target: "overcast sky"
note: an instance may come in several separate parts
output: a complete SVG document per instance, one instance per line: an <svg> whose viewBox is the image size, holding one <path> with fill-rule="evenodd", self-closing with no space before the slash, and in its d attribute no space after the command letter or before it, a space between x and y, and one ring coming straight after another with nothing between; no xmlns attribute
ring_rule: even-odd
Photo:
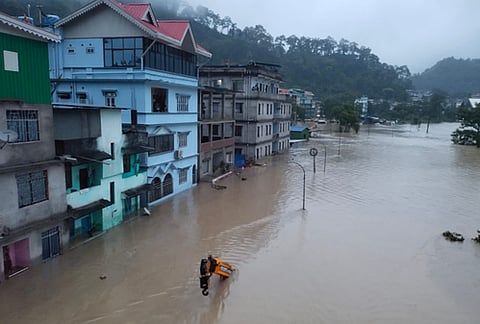
<svg viewBox="0 0 480 324"><path fill-rule="evenodd" d="M223 17L228 16L242 29L247 26L263 25L272 36L291 35L324 38L331 36L338 41L343 38L370 48L383 62L393 65L407 65L412 73L422 72L440 60L447 57L464 58L480 58L480 0L297 0L293 1L255 0L230 1L226 0L185 0L194 7L201 4Z"/></svg>

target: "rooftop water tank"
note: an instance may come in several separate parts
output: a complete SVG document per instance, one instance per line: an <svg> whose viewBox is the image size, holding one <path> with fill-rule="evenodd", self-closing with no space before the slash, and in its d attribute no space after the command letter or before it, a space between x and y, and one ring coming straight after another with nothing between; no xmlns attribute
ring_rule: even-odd
<svg viewBox="0 0 480 324"><path fill-rule="evenodd" d="M18 16L17 18L21 21L25 23L27 23L33 26L34 24L34 19L30 17L24 16Z"/></svg>
<svg viewBox="0 0 480 324"><path fill-rule="evenodd" d="M44 20L44 25L51 26L55 23L60 19L59 16L50 14L48 16L47 14Z"/></svg>

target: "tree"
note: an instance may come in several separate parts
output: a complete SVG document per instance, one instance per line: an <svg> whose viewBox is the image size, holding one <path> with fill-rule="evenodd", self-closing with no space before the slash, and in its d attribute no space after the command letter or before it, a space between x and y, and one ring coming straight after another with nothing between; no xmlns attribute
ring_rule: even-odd
<svg viewBox="0 0 480 324"><path fill-rule="evenodd" d="M427 127L426 132L428 135L430 121L440 121L443 110L444 103L446 98L444 94L439 92L440 91L435 91L432 95L429 102L426 106L424 110L424 116L427 120Z"/></svg>
<svg viewBox="0 0 480 324"><path fill-rule="evenodd" d="M475 145L480 148L480 105L476 105L478 106L474 108L469 108L465 107L461 108L459 112L459 117L461 120L461 126L456 130L452 134L452 142L456 144L465 145Z"/></svg>
<svg viewBox="0 0 480 324"><path fill-rule="evenodd" d="M335 117L340 123L341 128L344 131L349 131L352 127L357 133L360 127L360 116L358 112L354 108L354 103L344 103L341 105L339 105L334 108L334 113Z"/></svg>

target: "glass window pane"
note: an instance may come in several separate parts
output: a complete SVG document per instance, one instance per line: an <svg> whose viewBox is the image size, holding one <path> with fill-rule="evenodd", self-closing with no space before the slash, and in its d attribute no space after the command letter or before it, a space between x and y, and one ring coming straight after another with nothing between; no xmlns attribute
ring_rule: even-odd
<svg viewBox="0 0 480 324"><path fill-rule="evenodd" d="M140 49L136 50L135 51L135 65L138 66L140 65L141 61L142 50Z"/></svg>
<svg viewBox="0 0 480 324"><path fill-rule="evenodd" d="M113 65L112 62L112 50L105 50L105 67L109 67Z"/></svg>
<svg viewBox="0 0 480 324"><path fill-rule="evenodd" d="M124 61L126 65L131 66L135 64L134 55L134 50L124 50Z"/></svg>
<svg viewBox="0 0 480 324"><path fill-rule="evenodd" d="M115 38L117 39L112 39L112 48L116 49L120 49L123 48L123 39L121 38Z"/></svg>
<svg viewBox="0 0 480 324"><path fill-rule="evenodd" d="M112 47L112 43L111 39L106 38L105 40L104 38L104 49L111 49Z"/></svg>
<svg viewBox="0 0 480 324"><path fill-rule="evenodd" d="M122 63L123 59L123 50L117 50L113 51L113 66L120 66L124 63Z"/></svg>
<svg viewBox="0 0 480 324"><path fill-rule="evenodd" d="M124 43L123 48L133 49L135 46L135 39L133 38L124 38Z"/></svg>

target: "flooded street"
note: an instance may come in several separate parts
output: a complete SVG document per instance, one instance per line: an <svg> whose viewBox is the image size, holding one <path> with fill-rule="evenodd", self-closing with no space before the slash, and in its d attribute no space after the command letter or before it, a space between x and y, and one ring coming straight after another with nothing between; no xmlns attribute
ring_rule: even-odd
<svg viewBox="0 0 480 324"><path fill-rule="evenodd" d="M240 176L233 175L220 182L228 188L216 191L205 182L153 208L151 216L140 217L114 228L98 238L0 284L0 323L364 323L478 323L480 316L480 245L471 240L480 226L480 149L451 145L449 136L456 124L431 125L429 135L413 126L363 128L358 135L327 134L292 147L289 153L266 160L266 166L247 167ZM212 276L209 297L202 296L198 281L200 260L210 254L232 264L238 269L232 277L224 281ZM446 229L465 235L464 243L447 242L441 235ZM302 210L303 171L292 160L304 165L306 173L305 210ZM313 173L313 158L308 154L312 147L317 148L316 173ZM323 174L324 144L327 149L327 171Z"/></svg>

